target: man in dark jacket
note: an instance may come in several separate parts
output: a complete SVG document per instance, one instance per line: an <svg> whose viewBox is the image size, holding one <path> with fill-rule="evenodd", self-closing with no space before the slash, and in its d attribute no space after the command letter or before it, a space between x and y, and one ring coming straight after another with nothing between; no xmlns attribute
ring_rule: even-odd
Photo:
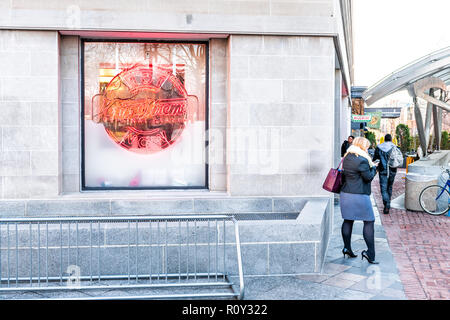
<svg viewBox="0 0 450 320"><path fill-rule="evenodd" d="M397 168L388 167L388 163L389 157L393 147L395 146L392 142L392 137L390 134L386 134L384 140L385 142L377 146L374 154L373 161L380 160L380 164L376 167L379 173L380 188L384 206L383 213L389 215L390 203L392 195L392 189L396 174Z"/></svg>
<svg viewBox="0 0 450 320"><path fill-rule="evenodd" d="M349 135L348 140L344 141L342 145L341 146L341 157L345 157L344 156L347 151L347 150L350 146L351 145L354 138L354 136L350 136Z"/></svg>

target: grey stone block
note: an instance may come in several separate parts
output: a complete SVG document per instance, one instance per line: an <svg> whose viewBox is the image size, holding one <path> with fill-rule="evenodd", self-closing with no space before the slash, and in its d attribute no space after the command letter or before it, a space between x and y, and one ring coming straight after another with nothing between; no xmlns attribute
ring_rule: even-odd
<svg viewBox="0 0 450 320"><path fill-rule="evenodd" d="M281 174L307 174L311 165L309 159L305 155L309 152L306 150L280 150L279 155L279 168L278 172Z"/></svg>
<svg viewBox="0 0 450 320"><path fill-rule="evenodd" d="M240 221L239 223L240 239L242 243L255 242L290 242L313 241L320 241L320 225L301 225L295 221L283 220L275 221L269 220L267 221L254 221L250 222L246 221ZM229 241L233 241L233 233L228 236L230 237Z"/></svg>
<svg viewBox="0 0 450 320"><path fill-rule="evenodd" d="M78 103L73 103L67 102L69 103L62 103L62 125L65 126L78 126L80 120L79 119L80 112Z"/></svg>
<svg viewBox="0 0 450 320"><path fill-rule="evenodd" d="M289 37L285 36L274 36L267 35L263 36L263 49L260 54L269 55L276 55L278 56L284 54L288 45ZM266 65L262 65L263 68Z"/></svg>
<svg viewBox="0 0 450 320"><path fill-rule="evenodd" d="M329 152L318 150L310 150L309 153L310 164L309 171L307 172L314 173L320 173L327 172L327 174L329 169L332 165L332 156Z"/></svg>
<svg viewBox="0 0 450 320"><path fill-rule="evenodd" d="M31 169L32 175L50 175L54 176L58 175L58 151L31 151Z"/></svg>
<svg viewBox="0 0 450 320"><path fill-rule="evenodd" d="M260 54L263 47L263 36L251 36L231 35L231 52L232 56L237 55L255 55Z"/></svg>
<svg viewBox="0 0 450 320"><path fill-rule="evenodd" d="M272 200L265 198L231 198L229 199L194 199L194 211L200 213L240 213L263 212L272 212Z"/></svg>
<svg viewBox="0 0 450 320"><path fill-rule="evenodd" d="M270 175L242 174L231 174L229 177L229 192L233 195L237 196L254 195L279 195L283 194L281 188L281 175L275 174Z"/></svg>
<svg viewBox="0 0 450 320"><path fill-rule="evenodd" d="M296 274L301 273L316 272L316 264L315 247L314 243L306 243L302 244L269 244L269 274Z"/></svg>
<svg viewBox="0 0 450 320"><path fill-rule="evenodd" d="M20 101L57 101L58 93L58 79L56 74L49 76L41 76L9 78L8 81L3 81L3 92L4 96L11 97L20 97ZM39 90L24 90L24 86L25 82L29 88L39 88ZM12 100L10 97L8 100Z"/></svg>
<svg viewBox="0 0 450 320"><path fill-rule="evenodd" d="M77 126L63 126L62 129L62 147L63 151L68 150L78 150L79 146L79 131Z"/></svg>
<svg viewBox="0 0 450 320"><path fill-rule="evenodd" d="M225 128L211 128L208 133L209 133L209 142L207 150L208 154L207 163L211 166L215 167L209 170L216 172L216 167L220 166L224 166L226 162L226 135Z"/></svg>
<svg viewBox="0 0 450 320"><path fill-rule="evenodd" d="M315 104L311 104L311 123L314 124L318 124L331 126L334 120L333 104L329 103L330 104L323 104L313 103Z"/></svg>
<svg viewBox="0 0 450 320"><path fill-rule="evenodd" d="M250 111L249 105L246 103L234 102L231 105L231 107L230 111L228 115L230 122L231 127L247 127L249 123L250 115L249 113ZM240 128L237 130L242 129Z"/></svg>
<svg viewBox="0 0 450 320"><path fill-rule="evenodd" d="M227 189L226 185L227 181L227 174L225 173L213 172L212 176L210 178L209 187L210 191L224 191L224 193Z"/></svg>
<svg viewBox="0 0 450 320"><path fill-rule="evenodd" d="M308 101L311 103L324 103L322 104L332 103L334 99L334 82L331 80L308 80ZM314 72L313 70L310 72Z"/></svg>
<svg viewBox="0 0 450 320"><path fill-rule="evenodd" d="M326 150L330 149L331 141L331 136L326 134L329 133L329 129L325 127L321 126L305 126L303 127L286 127L282 128L281 134L283 138L281 142L281 147L285 149L297 149L301 150L308 149L315 149Z"/></svg>
<svg viewBox="0 0 450 320"><path fill-rule="evenodd" d="M3 217L9 217L24 216L25 214L25 201L17 201L1 200L0 203L0 216Z"/></svg>
<svg viewBox="0 0 450 320"><path fill-rule="evenodd" d="M289 198L274 198L273 203L273 211L276 212L299 212L303 209L306 204L308 200L305 198L287 197Z"/></svg>
<svg viewBox="0 0 450 320"><path fill-rule="evenodd" d="M127 215L131 214L138 215L161 214L166 214L189 213L193 212L193 201L189 199L190 200L170 200L165 200L112 200L111 205L111 213L114 215L126 214Z"/></svg>
<svg viewBox="0 0 450 320"><path fill-rule="evenodd" d="M78 54L70 54L66 55L62 55L58 58L60 58L60 74L62 79L77 79L79 75L78 74Z"/></svg>
<svg viewBox="0 0 450 320"><path fill-rule="evenodd" d="M22 151L47 149L48 150L57 150L58 129L56 125L54 126L48 126L18 127L7 127L3 128L3 144L4 150L24 150Z"/></svg>
<svg viewBox="0 0 450 320"><path fill-rule="evenodd" d="M210 91L211 93L211 102L216 103L226 103L227 101L227 83L224 79L223 81L217 81L212 83Z"/></svg>
<svg viewBox="0 0 450 320"><path fill-rule="evenodd" d="M301 37L301 41L303 49L311 56L335 56L334 50L334 46L333 39L329 37Z"/></svg>
<svg viewBox="0 0 450 320"><path fill-rule="evenodd" d="M242 244L241 248L242 266L244 275L267 275L269 270L268 269L268 244ZM237 251L235 245L226 245L226 251L225 268L228 274L232 275L238 275Z"/></svg>
<svg viewBox="0 0 450 320"><path fill-rule="evenodd" d="M95 215L110 215L110 200L72 200L66 199L64 200L30 200L27 205L27 209L26 216L72 216Z"/></svg>
<svg viewBox="0 0 450 320"><path fill-rule="evenodd" d="M326 196L330 194L322 188L323 182L326 177L326 173L323 174L290 174L282 175L282 187L281 194L286 195L292 195L296 196L300 195L305 196L309 195L314 196Z"/></svg>
<svg viewBox="0 0 450 320"><path fill-rule="evenodd" d="M256 126L305 126L310 124L310 106L306 104L278 103L267 104L261 103L249 105L249 124Z"/></svg>
<svg viewBox="0 0 450 320"><path fill-rule="evenodd" d="M9 31L3 30L0 35L1 39L0 44L2 45L1 48L11 50L23 51L36 50L48 50L57 49L58 39L58 33L57 31L19 30L13 30Z"/></svg>
<svg viewBox="0 0 450 320"><path fill-rule="evenodd" d="M311 79L318 80L332 80L334 76L334 70L335 58L332 56L326 56L322 57L310 57L310 65L311 71L310 69L311 74L310 75Z"/></svg>
<svg viewBox="0 0 450 320"><path fill-rule="evenodd" d="M311 66L308 57L298 56L288 56L286 59L286 63L290 64L292 68L293 72L293 76L292 74L293 79L303 80L312 78L311 77ZM288 79L290 78L286 78L284 79Z"/></svg>
<svg viewBox="0 0 450 320"><path fill-rule="evenodd" d="M254 79L290 79L294 78L295 69L290 65L287 62L288 57L282 56L254 56L249 59L249 78ZM277 49L280 50L280 47Z"/></svg>
<svg viewBox="0 0 450 320"><path fill-rule="evenodd" d="M231 101L248 102L278 102L282 101L283 95L283 80L271 79L268 80L264 79L253 79L249 80L245 79L231 79Z"/></svg>
<svg viewBox="0 0 450 320"><path fill-rule="evenodd" d="M7 51L2 53L2 58L0 62L0 74L4 77L14 77L29 76L30 74L31 63L30 62L30 52L22 52L14 50L12 51Z"/></svg>
<svg viewBox="0 0 450 320"><path fill-rule="evenodd" d="M105 232L105 245L127 245L129 241L132 246L138 243L144 245L166 244L170 245L199 244L216 243L216 239L223 243L223 240L217 232L214 221L210 221L209 226L206 221L199 221L195 222L191 221L187 224L186 221L176 222L161 220L152 220L151 222L145 221L139 221L136 228L136 221L130 221L128 229L128 222L114 223L103 224Z"/></svg>
<svg viewBox="0 0 450 320"><path fill-rule="evenodd" d="M230 73L230 77L233 79L245 79L249 78L249 56L232 56L230 60L230 69L231 69Z"/></svg>
<svg viewBox="0 0 450 320"><path fill-rule="evenodd" d="M63 192L79 192L80 190L80 183L79 178L80 178L78 174L68 175L69 174L65 174L62 176L63 182Z"/></svg>
<svg viewBox="0 0 450 320"><path fill-rule="evenodd" d="M33 76L39 76L43 75L52 76L57 75L58 71L58 50L50 50L48 51L30 51L31 72L29 73Z"/></svg>
<svg viewBox="0 0 450 320"><path fill-rule="evenodd" d="M3 176L25 176L30 175L32 171L30 165L30 151L5 151L0 153L0 167L1 167L0 171Z"/></svg>
<svg viewBox="0 0 450 320"><path fill-rule="evenodd" d="M31 125L46 126L55 126L58 122L58 102L29 102L30 107L31 121Z"/></svg>
<svg viewBox="0 0 450 320"><path fill-rule="evenodd" d="M268 244L249 244L247 245L242 245L241 251L242 253L243 266L243 270L244 274L249 275L265 275L269 274L268 255Z"/></svg>
<svg viewBox="0 0 450 320"><path fill-rule="evenodd" d="M4 184L3 186L4 198L8 198L12 199L17 198L42 197L55 197L58 193L58 176L19 176L15 177L9 176L4 178Z"/></svg>
<svg viewBox="0 0 450 320"><path fill-rule="evenodd" d="M227 104L225 103L211 103L210 116L210 124L211 128L220 127L225 127L227 124ZM209 129L210 131L213 129Z"/></svg>
<svg viewBox="0 0 450 320"><path fill-rule="evenodd" d="M78 100L78 83L77 79L62 79L61 87L62 93L61 99L66 103L72 102L77 104Z"/></svg>
<svg viewBox="0 0 450 320"><path fill-rule="evenodd" d="M72 55L78 55L79 43L79 37L77 36L69 36L65 35L60 37L60 52L61 56Z"/></svg>
<svg viewBox="0 0 450 320"><path fill-rule="evenodd" d="M64 150L62 154L63 160L62 158L63 172L66 174L72 174L70 175L78 174L80 171L80 163L79 154L78 150Z"/></svg>
<svg viewBox="0 0 450 320"><path fill-rule="evenodd" d="M300 103L332 103L333 99L333 82L326 80L283 80L283 102Z"/></svg>
<svg viewBox="0 0 450 320"><path fill-rule="evenodd" d="M294 1L276 1L271 3L270 7L272 15L278 15L282 16L291 15L298 16L296 15L309 16L321 16L328 17L333 14L333 5L329 2L316 2Z"/></svg>
<svg viewBox="0 0 450 320"><path fill-rule="evenodd" d="M303 209L301 213L301 219L298 221L302 224L310 224L321 225L327 209L329 201L326 197L323 199L313 199L309 200Z"/></svg>
<svg viewBox="0 0 450 320"><path fill-rule="evenodd" d="M0 125L13 126L29 126L30 122L30 107L29 103L20 101L7 101L3 102L0 102L0 111L1 109L0 118Z"/></svg>
<svg viewBox="0 0 450 320"><path fill-rule="evenodd" d="M307 103L311 102L310 98L309 87L309 80L283 80L283 102L296 103Z"/></svg>

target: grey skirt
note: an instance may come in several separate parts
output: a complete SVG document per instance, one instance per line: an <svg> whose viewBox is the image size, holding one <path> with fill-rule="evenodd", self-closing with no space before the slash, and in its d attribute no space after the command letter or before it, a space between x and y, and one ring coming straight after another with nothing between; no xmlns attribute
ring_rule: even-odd
<svg viewBox="0 0 450 320"><path fill-rule="evenodd" d="M346 220L353 220L374 221L375 219L371 201L369 195L363 194L355 194L340 192L340 205L342 218Z"/></svg>

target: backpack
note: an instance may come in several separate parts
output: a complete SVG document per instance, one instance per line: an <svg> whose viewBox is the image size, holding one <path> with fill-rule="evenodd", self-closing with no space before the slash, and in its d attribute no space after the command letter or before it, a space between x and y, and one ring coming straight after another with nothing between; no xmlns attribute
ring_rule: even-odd
<svg viewBox="0 0 450 320"><path fill-rule="evenodd" d="M403 165L404 159L403 155L399 148L398 149L395 145L389 152L388 161L388 166L392 168L397 168Z"/></svg>

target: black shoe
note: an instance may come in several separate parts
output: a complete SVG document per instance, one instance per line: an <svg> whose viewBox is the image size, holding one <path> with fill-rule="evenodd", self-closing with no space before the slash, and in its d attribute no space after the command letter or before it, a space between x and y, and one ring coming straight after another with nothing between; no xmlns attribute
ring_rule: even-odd
<svg viewBox="0 0 450 320"><path fill-rule="evenodd" d="M363 258L366 258L369 263L372 264L378 264L380 263L374 260L372 260L368 257L367 252L366 250L365 250L361 252L362 258L363 261Z"/></svg>
<svg viewBox="0 0 450 320"><path fill-rule="evenodd" d="M345 260L345 255L347 255L351 258L354 258L358 256L352 252L352 251L345 248L342 250L343 256L344 254L344 258Z"/></svg>
<svg viewBox="0 0 450 320"><path fill-rule="evenodd" d="M383 210L383 214L389 214L389 208L385 207Z"/></svg>

